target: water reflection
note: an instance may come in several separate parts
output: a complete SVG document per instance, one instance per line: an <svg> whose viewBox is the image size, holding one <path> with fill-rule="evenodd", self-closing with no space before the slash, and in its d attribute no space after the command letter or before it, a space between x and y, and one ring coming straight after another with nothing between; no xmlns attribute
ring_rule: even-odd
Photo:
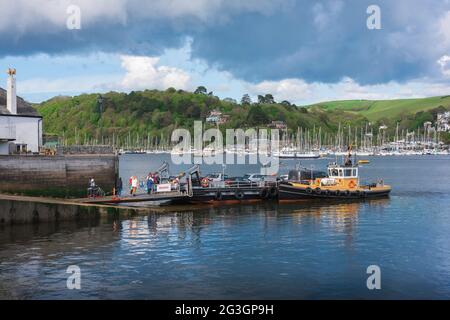
<svg viewBox="0 0 450 320"><path fill-rule="evenodd" d="M272 202L254 204L204 208L189 211L171 212L150 211L147 216L125 221L113 220L113 232L120 233L121 245L139 247L138 255L142 253L145 248L153 247L156 241L175 242L189 240L193 246L200 247L202 242L202 235L212 231L208 229L220 230L225 235L246 221L257 217L259 224L253 227L261 227L263 233L271 232L271 228L282 228L286 225L312 225L324 230L332 230L333 234L345 234L345 246L351 246L358 221L358 216L361 211L382 212L389 204L389 198L362 202L334 203L308 203L280 204Z"/></svg>
<svg viewBox="0 0 450 320"><path fill-rule="evenodd" d="M341 286L339 291L364 296L365 292L359 292L353 285L343 286L343 279L352 279L354 263L366 265L366 249L374 242L382 249L389 240L379 236L380 229L372 227L387 218L392 222L395 216L385 214L393 205L388 198L363 202L341 203L296 203L280 204L273 202L217 207L213 206L163 212L149 209L146 215L123 219L115 215L96 221L2 227L0 234L0 296L7 291L8 297L29 298L246 298L283 298L320 297L329 285ZM79 292L65 290L66 268L72 264L79 265L83 273L83 290ZM334 271L341 275L336 278Z"/></svg>
<svg viewBox="0 0 450 320"><path fill-rule="evenodd" d="M361 169L370 180L384 176L394 189L390 199L335 204L321 203L295 203L280 204L273 202L225 206L172 207L165 209L148 209L144 216L136 216L111 214L101 220L51 224L0 226L0 297L78 299L90 298L111 299L239 299L364 298L450 298L450 213L449 162L428 160L372 158L371 165ZM382 268L383 290L377 293L367 290L365 285L367 278L366 267L375 263ZM83 274L82 291L66 290L66 268L73 263L79 265ZM152 158L130 157L126 175L135 174L137 169L148 172L148 163L161 163ZM229 174L238 175L243 172L236 171Z"/></svg>

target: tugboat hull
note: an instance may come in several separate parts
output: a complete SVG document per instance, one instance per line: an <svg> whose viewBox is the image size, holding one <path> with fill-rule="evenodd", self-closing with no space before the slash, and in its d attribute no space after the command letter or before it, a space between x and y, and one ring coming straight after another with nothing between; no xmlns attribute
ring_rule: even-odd
<svg viewBox="0 0 450 320"><path fill-rule="evenodd" d="M279 200L302 200L311 199L336 200L343 199L341 200L376 198L386 197L390 195L391 188L387 186L370 188L364 189L360 188L353 190L319 189L313 189L306 187L300 187L288 182L279 184Z"/></svg>

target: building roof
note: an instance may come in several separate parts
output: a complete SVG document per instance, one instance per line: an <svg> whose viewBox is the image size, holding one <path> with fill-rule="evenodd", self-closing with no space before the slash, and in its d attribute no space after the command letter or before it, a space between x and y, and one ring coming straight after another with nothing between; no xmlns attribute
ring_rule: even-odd
<svg viewBox="0 0 450 320"><path fill-rule="evenodd" d="M22 116L29 116L38 117L40 116L38 112L32 107L32 105L23 99L19 97L17 97L17 115ZM7 93L4 89L0 87L0 115L10 115L10 113L6 106Z"/></svg>

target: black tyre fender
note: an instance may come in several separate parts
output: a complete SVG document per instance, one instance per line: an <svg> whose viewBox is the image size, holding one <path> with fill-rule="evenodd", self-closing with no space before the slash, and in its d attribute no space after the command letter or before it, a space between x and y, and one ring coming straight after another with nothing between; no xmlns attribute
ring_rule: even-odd
<svg viewBox="0 0 450 320"><path fill-rule="evenodd" d="M268 197L269 193L268 189L266 188L262 188L264 189L261 189L259 194L262 199L264 199Z"/></svg>
<svg viewBox="0 0 450 320"><path fill-rule="evenodd" d="M308 187L306 189L307 194L308 193L312 193L313 192L312 188Z"/></svg>
<svg viewBox="0 0 450 320"><path fill-rule="evenodd" d="M321 188L317 187L315 190L315 193L320 195L322 192Z"/></svg>
<svg viewBox="0 0 450 320"><path fill-rule="evenodd" d="M217 191L214 197L214 199L219 201L222 200L223 196L221 192L219 191Z"/></svg>
<svg viewBox="0 0 450 320"><path fill-rule="evenodd" d="M243 199L245 195L244 194L241 190L237 190L235 193L235 197L236 199L241 200Z"/></svg>
<svg viewBox="0 0 450 320"><path fill-rule="evenodd" d="M278 196L278 189L274 186L273 185L270 189L269 194L270 198L274 199L275 198Z"/></svg>

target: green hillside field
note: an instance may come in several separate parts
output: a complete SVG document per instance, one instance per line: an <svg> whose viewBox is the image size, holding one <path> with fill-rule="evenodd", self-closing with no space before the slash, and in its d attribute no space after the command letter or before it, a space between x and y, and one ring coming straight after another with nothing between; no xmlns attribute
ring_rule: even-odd
<svg viewBox="0 0 450 320"><path fill-rule="evenodd" d="M371 121L376 121L385 118L391 118L400 120L404 116L432 110L442 107L446 109L450 109L450 96L439 96L430 98L414 99L384 100L373 101L371 100L357 100L335 101L325 102L316 104L310 107L319 107L326 110L340 110L354 113L365 117Z"/></svg>

